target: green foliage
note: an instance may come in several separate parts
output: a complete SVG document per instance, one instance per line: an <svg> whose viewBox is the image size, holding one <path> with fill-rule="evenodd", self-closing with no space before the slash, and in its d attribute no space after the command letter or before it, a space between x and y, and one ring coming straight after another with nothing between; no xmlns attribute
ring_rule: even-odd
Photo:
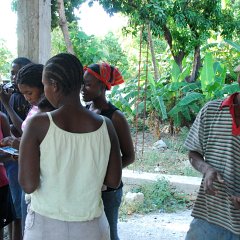
<svg viewBox="0 0 240 240"><path fill-rule="evenodd" d="M229 40L225 40L225 42L229 44L238 50L239 53L240 51L240 45L235 42L233 42Z"/></svg>
<svg viewBox="0 0 240 240"><path fill-rule="evenodd" d="M141 81L139 83L137 78L127 81L124 88L117 87L114 92L109 94L110 100L114 102L122 111L126 113L130 122L134 121L136 116L138 115L138 119L143 116L144 110L144 100L146 96L146 109L147 115L154 110L161 121L171 121L172 118L175 127L186 126L190 127L200 109L207 101L218 98L222 99L226 95L238 91L238 84L236 83L234 75L231 82L226 82L227 68L221 63L217 61L214 61L212 53L207 53L204 59L202 68L200 74L199 80L193 83L186 82L184 80L190 71L189 65L187 61L183 61L184 64L181 72L179 66L173 61L170 76L171 76L168 80L164 75L157 81L155 81L151 72L148 73L148 84L145 97L145 91L144 87L145 81L144 71L143 70L140 77Z"/></svg>
<svg viewBox="0 0 240 240"><path fill-rule="evenodd" d="M214 74L213 63L213 59L211 54L209 52L207 55L206 53L204 65L202 69L200 77L202 89L205 92L208 86L213 83L214 79Z"/></svg>
<svg viewBox="0 0 240 240"><path fill-rule="evenodd" d="M110 33L102 39L98 38L93 35L89 36L80 30L76 22L72 22L69 26L70 37L76 54L84 65L87 65L101 61L106 61L113 65L117 66L122 71L122 67L127 70L128 66L127 58L120 45L116 37ZM58 28L54 29L52 33L52 55L56 54L60 52L66 52L66 46L61 31L58 26Z"/></svg>
<svg viewBox="0 0 240 240"><path fill-rule="evenodd" d="M144 200L143 204L139 204L135 205L135 210L132 205L131 208L132 206L132 212L142 213L146 213L154 211L169 212L174 212L181 209L185 208L188 200L186 195L177 192L171 187L170 183L166 179L162 178L151 184L145 184L132 190L134 192L140 192L144 194ZM125 203L122 204L126 206L124 207L126 208L130 207Z"/></svg>
<svg viewBox="0 0 240 240"><path fill-rule="evenodd" d="M74 9L76 9L80 7L82 3L83 3L87 0L64 0L65 13L67 20L68 23L71 23L77 20L79 20L78 19L74 13ZM52 19L51 23L52 29L56 28L59 24L59 21L57 7L57 0L51 0L51 13Z"/></svg>
<svg viewBox="0 0 240 240"><path fill-rule="evenodd" d="M119 69L124 70L125 70L125 76L129 67L128 64L128 60L126 54L128 53L124 52L121 46L117 37L111 32L109 32L104 38L102 41L102 43L108 51L107 61L109 62L113 65L118 67Z"/></svg>
<svg viewBox="0 0 240 240"><path fill-rule="evenodd" d="M0 39L0 57L1 55L0 62L0 78L5 79L9 79L9 73L11 62L12 58L13 60L13 56L12 54L7 48L4 41Z"/></svg>
<svg viewBox="0 0 240 240"><path fill-rule="evenodd" d="M116 12L121 12L129 17L129 27L126 28L126 31L135 34L145 28L145 32L143 30L143 34L145 41L147 38L145 34L147 26L149 25L153 36L159 37L165 40L170 50L172 57L182 72L182 60L190 55L195 62L192 65L192 70L189 77L190 81L195 81L199 73L199 68L201 65L201 52L199 52L200 47L211 37L215 34L224 38L231 39L238 36L240 31L239 16L239 4L232 1L212 0L214 1L204 0L200 1L192 0L188 1L182 0L172 0L168 1L158 0L150 0L146 1L134 0L129 3L128 1L112 0L99 0L100 4L102 4L106 11L112 14Z"/></svg>
<svg viewBox="0 0 240 240"><path fill-rule="evenodd" d="M173 55L178 55L178 53L183 52L187 55L193 50L195 46L199 46L211 36L212 31L218 32L223 36L228 38L232 37L233 33L239 31L239 21L237 17L237 10L230 1L226 2L225 8L222 7L221 0L215 0L211 1L207 0L201 1L190 0L192 1L174 0L169 1L157 0L142 1L138 0L131 1L131 5L127 2L107 0L99 0L100 4L111 14L117 12L121 12L130 17L130 24L135 30L139 28L139 26L149 23L155 36L161 36L169 37L173 40L170 46Z"/></svg>

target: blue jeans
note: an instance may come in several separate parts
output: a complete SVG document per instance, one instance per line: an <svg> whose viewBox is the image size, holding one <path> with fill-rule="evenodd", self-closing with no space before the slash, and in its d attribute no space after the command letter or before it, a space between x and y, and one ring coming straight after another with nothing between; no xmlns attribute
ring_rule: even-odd
<svg viewBox="0 0 240 240"><path fill-rule="evenodd" d="M118 216L119 208L121 204L122 196L122 188L112 191L103 191L102 194L102 198L104 206L104 210L110 226L110 232L111 240L119 240L117 226L118 220Z"/></svg>
<svg viewBox="0 0 240 240"><path fill-rule="evenodd" d="M220 226L199 218L194 218L190 224L190 228L187 233L185 240L240 240L240 235L237 235L224 228Z"/></svg>
<svg viewBox="0 0 240 240"><path fill-rule="evenodd" d="M18 164L17 162L9 161L4 164L6 170L9 183L9 187L11 192L13 202L17 219L21 219L21 202L22 190L19 184L18 179Z"/></svg>

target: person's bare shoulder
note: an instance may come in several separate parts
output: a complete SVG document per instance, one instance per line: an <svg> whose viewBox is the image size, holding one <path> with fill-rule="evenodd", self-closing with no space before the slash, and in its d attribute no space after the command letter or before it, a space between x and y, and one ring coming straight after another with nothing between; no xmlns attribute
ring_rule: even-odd
<svg viewBox="0 0 240 240"><path fill-rule="evenodd" d="M39 113L30 118L28 122L24 131L25 133L25 131L31 134L32 135L36 136L40 141L43 139L47 132L49 128L50 122L49 118L47 114L48 113Z"/></svg>

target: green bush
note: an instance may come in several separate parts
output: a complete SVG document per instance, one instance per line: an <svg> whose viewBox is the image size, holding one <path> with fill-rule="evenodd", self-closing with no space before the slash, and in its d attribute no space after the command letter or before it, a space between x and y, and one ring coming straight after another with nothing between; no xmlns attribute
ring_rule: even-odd
<svg viewBox="0 0 240 240"><path fill-rule="evenodd" d="M166 212L174 212L178 210L186 208L187 204L189 201L186 194L183 194L175 191L167 180L163 178L156 181L156 182L149 184L145 184L136 188L132 189L132 192L140 192L144 194L144 202L142 203L136 202L138 203L134 203L128 204L124 200L120 209L120 217L134 213L147 213L155 211Z"/></svg>

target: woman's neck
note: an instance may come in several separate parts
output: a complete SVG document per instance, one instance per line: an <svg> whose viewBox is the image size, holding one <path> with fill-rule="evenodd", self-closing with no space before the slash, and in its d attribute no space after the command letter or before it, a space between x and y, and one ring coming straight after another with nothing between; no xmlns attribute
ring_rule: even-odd
<svg viewBox="0 0 240 240"><path fill-rule="evenodd" d="M92 100L91 108L93 109L97 109L101 111L101 110L108 109L108 100L107 102L106 98L99 98L97 99L93 101Z"/></svg>
<svg viewBox="0 0 240 240"><path fill-rule="evenodd" d="M77 94L77 96L72 95L74 96L69 96L63 97L59 103L58 104L58 108L65 107L70 107L72 106L78 108L76 107L82 106L80 99L80 98Z"/></svg>

